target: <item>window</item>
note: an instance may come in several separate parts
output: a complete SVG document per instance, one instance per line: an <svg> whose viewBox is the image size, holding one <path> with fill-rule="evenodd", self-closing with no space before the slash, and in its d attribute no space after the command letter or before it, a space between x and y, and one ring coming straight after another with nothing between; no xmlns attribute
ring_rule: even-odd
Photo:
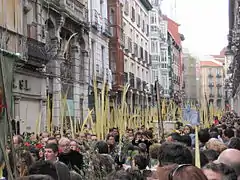
<svg viewBox="0 0 240 180"><path fill-rule="evenodd" d="M208 70L210 75L211 72L212 74L212 68L210 68Z"/></svg>
<svg viewBox="0 0 240 180"><path fill-rule="evenodd" d="M216 74L219 75L221 74L221 72L220 68L217 68L216 70Z"/></svg>
<svg viewBox="0 0 240 180"><path fill-rule="evenodd" d="M213 89L214 88L210 87L210 94L213 94Z"/></svg>
<svg viewBox="0 0 240 180"><path fill-rule="evenodd" d="M101 48L101 54L102 58L101 56L102 65L102 69L104 72L105 66L105 48L103 45Z"/></svg>
<svg viewBox="0 0 240 180"><path fill-rule="evenodd" d="M166 51L161 51L161 62L167 62Z"/></svg>
<svg viewBox="0 0 240 180"><path fill-rule="evenodd" d="M102 1L104 0L100 1L100 13L101 17L103 17L104 11L104 1Z"/></svg>

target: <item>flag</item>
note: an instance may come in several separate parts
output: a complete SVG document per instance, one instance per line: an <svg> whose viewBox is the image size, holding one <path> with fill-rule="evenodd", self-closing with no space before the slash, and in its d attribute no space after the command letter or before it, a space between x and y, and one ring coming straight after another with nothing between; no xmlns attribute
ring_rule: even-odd
<svg viewBox="0 0 240 180"><path fill-rule="evenodd" d="M200 123L200 115L198 111L194 109L191 109L190 106L187 106L183 111L183 120L187 121L188 122L192 125L199 125Z"/></svg>

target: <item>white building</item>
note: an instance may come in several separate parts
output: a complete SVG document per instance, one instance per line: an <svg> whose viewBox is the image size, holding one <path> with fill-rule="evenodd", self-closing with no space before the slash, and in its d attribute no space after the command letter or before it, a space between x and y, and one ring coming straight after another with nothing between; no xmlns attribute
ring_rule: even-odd
<svg viewBox="0 0 240 180"><path fill-rule="evenodd" d="M101 89L102 84L105 76L109 83L111 89L111 73L109 67L109 39L111 36L110 28L110 24L108 20L108 13L107 0L89 0L88 2L89 18L91 24L89 36L90 48L89 74L89 108L92 108L94 106L93 87L93 79L95 76L98 83L98 87Z"/></svg>
<svg viewBox="0 0 240 180"><path fill-rule="evenodd" d="M150 49L149 44L149 11L153 8L148 0L132 0L130 1L126 1L123 5L123 30L125 34L125 40L124 63L124 70L125 82L130 84L130 90L128 99L129 103L133 103L133 105L140 105L144 106L151 102L150 96L151 92L150 90L150 86L153 82L151 76L151 62L149 56Z"/></svg>
<svg viewBox="0 0 240 180"><path fill-rule="evenodd" d="M161 9L161 0L152 0L153 9L151 10L150 15L150 49L152 65L152 71L153 81L158 80L164 89L164 94L167 98L169 95L169 68L168 53L167 34L168 32L167 21L162 18Z"/></svg>

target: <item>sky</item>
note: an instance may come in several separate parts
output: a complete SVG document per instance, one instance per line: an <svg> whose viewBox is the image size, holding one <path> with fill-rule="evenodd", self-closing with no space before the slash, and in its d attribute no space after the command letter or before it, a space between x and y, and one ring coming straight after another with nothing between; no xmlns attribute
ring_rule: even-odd
<svg viewBox="0 0 240 180"><path fill-rule="evenodd" d="M164 14L165 14L172 18L180 24L180 32L185 35L185 40L183 43L183 48L188 48L191 53L201 56L208 55L219 54L222 49L227 45L228 23L228 0L163 0L162 10ZM176 6L174 2L174 1L176 1Z"/></svg>

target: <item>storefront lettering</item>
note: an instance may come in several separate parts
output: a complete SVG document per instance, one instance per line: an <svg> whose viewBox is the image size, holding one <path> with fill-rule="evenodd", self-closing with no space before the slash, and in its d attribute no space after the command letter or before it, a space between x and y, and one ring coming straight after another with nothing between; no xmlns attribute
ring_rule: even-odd
<svg viewBox="0 0 240 180"><path fill-rule="evenodd" d="M18 83L14 80L16 79L13 79L13 87L14 89L19 88L20 90L24 90L29 91L32 89L29 87L28 80L19 80Z"/></svg>

